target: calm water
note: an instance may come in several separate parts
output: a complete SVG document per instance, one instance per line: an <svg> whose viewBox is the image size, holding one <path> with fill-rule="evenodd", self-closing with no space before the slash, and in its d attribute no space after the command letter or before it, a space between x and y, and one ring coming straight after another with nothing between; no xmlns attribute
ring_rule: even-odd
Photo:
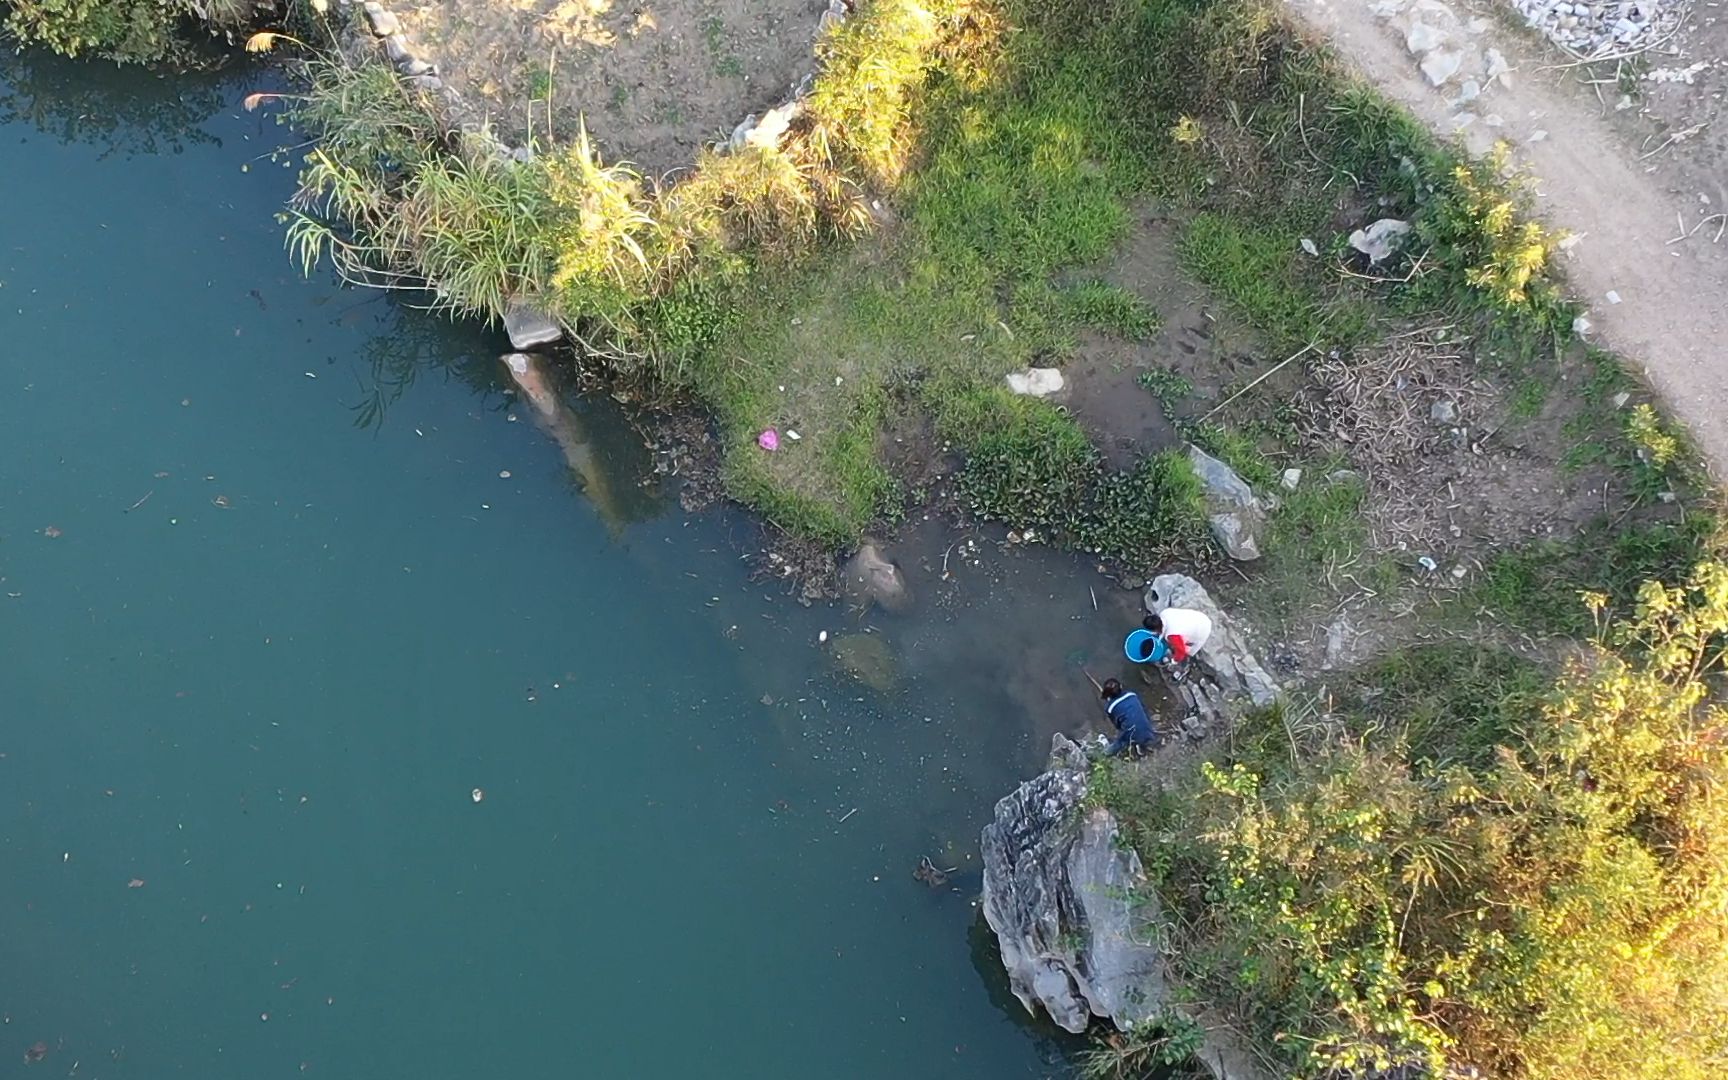
<svg viewBox="0 0 1728 1080"><path fill-rule="evenodd" d="M605 498L587 497L552 444L504 392L499 339L294 273L272 217L292 188L292 173L259 156L290 136L237 106L261 74L169 78L7 55L0 62L0 977L0 1075L14 1075L28 1047L47 1043L42 1075L234 1077L993 1077L1065 1075L1060 1048L1004 995L963 864L956 892L929 892L908 875L921 852L967 860L990 804L1036 759L1045 732L1027 715L1068 693L1009 679L1023 648L1066 648L1036 621L991 645L966 620L1001 628L1024 586L1008 581L897 628L908 670L887 695L841 680L815 643L817 630L847 625L844 611L801 608L745 577L738 558L749 524L724 515L691 521L645 479L649 455L614 413L577 405L609 480ZM1090 616L1082 571L1069 567L1038 586L1077 625Z"/></svg>

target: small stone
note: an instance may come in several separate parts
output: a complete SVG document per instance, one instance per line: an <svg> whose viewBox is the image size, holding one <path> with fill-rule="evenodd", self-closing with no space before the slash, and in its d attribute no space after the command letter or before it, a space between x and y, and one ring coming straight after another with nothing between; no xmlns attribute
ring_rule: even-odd
<svg viewBox="0 0 1728 1080"><path fill-rule="evenodd" d="M1448 425L1455 423L1458 418L1458 409L1456 403L1450 399L1440 399L1431 405L1430 414L1431 420L1437 423Z"/></svg>
<svg viewBox="0 0 1728 1080"><path fill-rule="evenodd" d="M1621 298L1616 290L1610 290L1604 295L1610 304L1617 304L1621 303Z"/></svg>
<svg viewBox="0 0 1728 1080"><path fill-rule="evenodd" d="M366 13L371 30L375 36L387 38L400 33L401 27L399 18L376 3L368 3L365 8Z"/></svg>
<svg viewBox="0 0 1728 1080"><path fill-rule="evenodd" d="M411 77L432 74L436 71L433 65L421 59L410 57L406 62L400 65L399 70L405 76Z"/></svg>
<svg viewBox="0 0 1728 1080"><path fill-rule="evenodd" d="M1319 252L1317 246L1313 240L1305 237L1299 241L1301 247L1310 257L1319 257Z"/></svg>
<svg viewBox="0 0 1728 1080"><path fill-rule="evenodd" d="M1586 316L1580 315L1574 318L1572 325L1572 332L1576 335L1581 337L1588 335L1592 328L1592 323Z"/></svg>
<svg viewBox="0 0 1728 1080"><path fill-rule="evenodd" d="M432 92L442 89L443 85L442 80L433 75L419 75L406 79L409 84L419 89Z"/></svg>
<svg viewBox="0 0 1728 1080"><path fill-rule="evenodd" d="M1467 78L1461 83L1459 93L1454 103L1460 105L1472 103L1480 96L1481 88L1480 84L1475 78Z"/></svg>
<svg viewBox="0 0 1728 1080"><path fill-rule="evenodd" d="M1281 486L1287 490L1296 490L1300 482L1303 470L1299 468L1290 468L1283 471L1281 478Z"/></svg>
<svg viewBox="0 0 1728 1080"><path fill-rule="evenodd" d="M1443 85L1461 69L1463 61L1462 55L1454 51L1442 49L1436 49L1427 55L1420 65L1422 71L1432 85L1436 87Z"/></svg>
<svg viewBox="0 0 1728 1080"><path fill-rule="evenodd" d="M1631 396L1629 392L1623 391L1615 395L1612 401L1615 409L1624 408L1629 401Z"/></svg>
<svg viewBox="0 0 1728 1080"><path fill-rule="evenodd" d="M386 54L393 63L400 64L411 58L412 54L403 35L396 33L385 38L384 43Z"/></svg>
<svg viewBox="0 0 1728 1080"><path fill-rule="evenodd" d="M1537 143L1546 140L1549 133L1544 129L1537 129L1532 132L1527 141L1530 143Z"/></svg>

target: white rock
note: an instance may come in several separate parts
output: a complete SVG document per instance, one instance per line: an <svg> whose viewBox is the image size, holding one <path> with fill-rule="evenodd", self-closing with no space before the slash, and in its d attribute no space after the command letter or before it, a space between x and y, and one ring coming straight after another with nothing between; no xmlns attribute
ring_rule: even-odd
<svg viewBox="0 0 1728 1080"><path fill-rule="evenodd" d="M1296 490L1302 477L1303 472L1302 468L1289 468L1283 471L1281 478L1281 486L1288 490Z"/></svg>
<svg viewBox="0 0 1728 1080"><path fill-rule="evenodd" d="M1421 55L1429 52L1445 43L1448 37L1447 31L1417 21L1412 23L1406 34L1406 47L1412 54Z"/></svg>
<svg viewBox="0 0 1728 1080"><path fill-rule="evenodd" d="M1609 303L1614 304L1620 304L1621 298L1617 291L1613 290L1609 290L1605 295Z"/></svg>
<svg viewBox="0 0 1728 1080"><path fill-rule="evenodd" d="M1588 335L1592 328L1592 324L1586 316L1580 315L1574 318L1572 326L1572 331L1575 335L1582 336Z"/></svg>
<svg viewBox="0 0 1728 1080"><path fill-rule="evenodd" d="M1433 86L1441 86L1461 69L1463 62L1462 55L1454 50L1436 49L1427 55L1420 65L1421 70Z"/></svg>
<svg viewBox="0 0 1728 1080"><path fill-rule="evenodd" d="M1005 377L1011 391L1018 394L1043 398L1061 391L1064 386L1064 379L1059 370L1054 368L1028 368L1021 372L1010 373Z"/></svg>
<svg viewBox="0 0 1728 1080"><path fill-rule="evenodd" d="M506 331L514 349L522 351L559 341L563 336L562 328L550 317L518 302L507 310L503 319Z"/></svg>
<svg viewBox="0 0 1728 1080"><path fill-rule="evenodd" d="M1471 103L1479 97L1481 90L1481 84L1474 78L1466 78L1461 82L1459 94L1454 101L1454 105L1463 105Z"/></svg>
<svg viewBox="0 0 1728 1080"><path fill-rule="evenodd" d="M1411 229L1409 222L1399 219L1384 218L1374 222L1365 229L1357 229L1350 235L1349 242L1351 247L1367 255L1371 264L1377 264L1390 256L1400 245L1403 238Z"/></svg>
<svg viewBox="0 0 1728 1080"><path fill-rule="evenodd" d="M1309 238L1301 238L1300 245L1307 254L1312 257L1319 257L1319 252L1317 246L1313 240Z"/></svg>

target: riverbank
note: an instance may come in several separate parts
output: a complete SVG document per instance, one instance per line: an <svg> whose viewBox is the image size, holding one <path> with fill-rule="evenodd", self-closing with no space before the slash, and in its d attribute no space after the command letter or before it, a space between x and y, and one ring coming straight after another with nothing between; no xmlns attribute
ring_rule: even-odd
<svg viewBox="0 0 1728 1080"><path fill-rule="evenodd" d="M1279 679L1335 691L1366 677L1398 713L1289 738L1291 767L1275 772L1278 727L1245 725L1228 764L1281 786L1254 821L1307 812L1341 777L1321 767L1377 730L1407 731L1438 700L1438 724L1476 723L1492 745L1553 714L1501 715L1503 698L1549 686L1553 664L1607 616L1630 613L1647 578L1679 582L1715 542L1713 498L1695 456L1613 357L1572 340L1574 312L1547 271L1560 237L1518 219L1518 183L1494 162L1468 166L1263 6L1218 2L1198 9L1151 3L1084 13L869 5L842 21L825 47L841 82L814 88L782 143L704 155L695 175L665 189L601 161L582 141L509 156L451 126L377 57L372 26L354 26L370 56L316 61L302 114L324 132L302 196L338 217L299 216L293 233L302 257L334 253L350 278L399 288L401 270L434 278L441 306L497 315L527 292L587 345L581 361L603 363L616 394L698 401L714 415L725 489L791 535L841 548L931 506L1001 523L1003 545L1055 542L1099 553L1110 584L1135 583L1169 563L1202 564ZM1284 985L1231 987L1196 947L1188 977L1283 1019L1265 1034L1337 1039L1341 1014L1353 1066L1388 1048L1426 1054L1453 1033L1381 1000L1370 1021L1398 1023L1406 1044L1363 1035L1348 979L1331 999L1297 998ZM1186 440L1210 449L1255 490L1258 560L1228 560L1216 552ZM1176 902L1222 873L1234 853L1195 849L1159 884ZM1204 823L1118 806L1126 821L1184 829L1249 827L1225 812L1242 791L1217 789ZM1256 894L1236 897L1223 940L1250 952L1270 933ZM1015 395L1005 376L1054 363L1065 375L1060 397ZM1401 746L1343 780L1403 771L1423 786L1436 776ZM1370 257L1353 236L1389 219L1394 243ZM1380 884L1415 865L1396 853L1367 876ZM891 80L858 78L886 55ZM1581 588L1603 595L1601 614L1576 599Z"/></svg>

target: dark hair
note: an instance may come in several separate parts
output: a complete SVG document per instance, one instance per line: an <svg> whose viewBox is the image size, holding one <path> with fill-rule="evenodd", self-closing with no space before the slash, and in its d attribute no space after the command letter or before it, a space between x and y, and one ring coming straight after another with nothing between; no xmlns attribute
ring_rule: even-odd
<svg viewBox="0 0 1728 1080"><path fill-rule="evenodd" d="M1156 614L1149 614L1144 617L1142 624L1143 628L1155 634L1161 634L1163 630L1163 625L1160 615Z"/></svg>
<svg viewBox="0 0 1728 1080"><path fill-rule="evenodd" d="M1101 692L1101 696L1107 699L1119 696L1123 691L1122 684L1115 678L1106 679L1102 685Z"/></svg>

